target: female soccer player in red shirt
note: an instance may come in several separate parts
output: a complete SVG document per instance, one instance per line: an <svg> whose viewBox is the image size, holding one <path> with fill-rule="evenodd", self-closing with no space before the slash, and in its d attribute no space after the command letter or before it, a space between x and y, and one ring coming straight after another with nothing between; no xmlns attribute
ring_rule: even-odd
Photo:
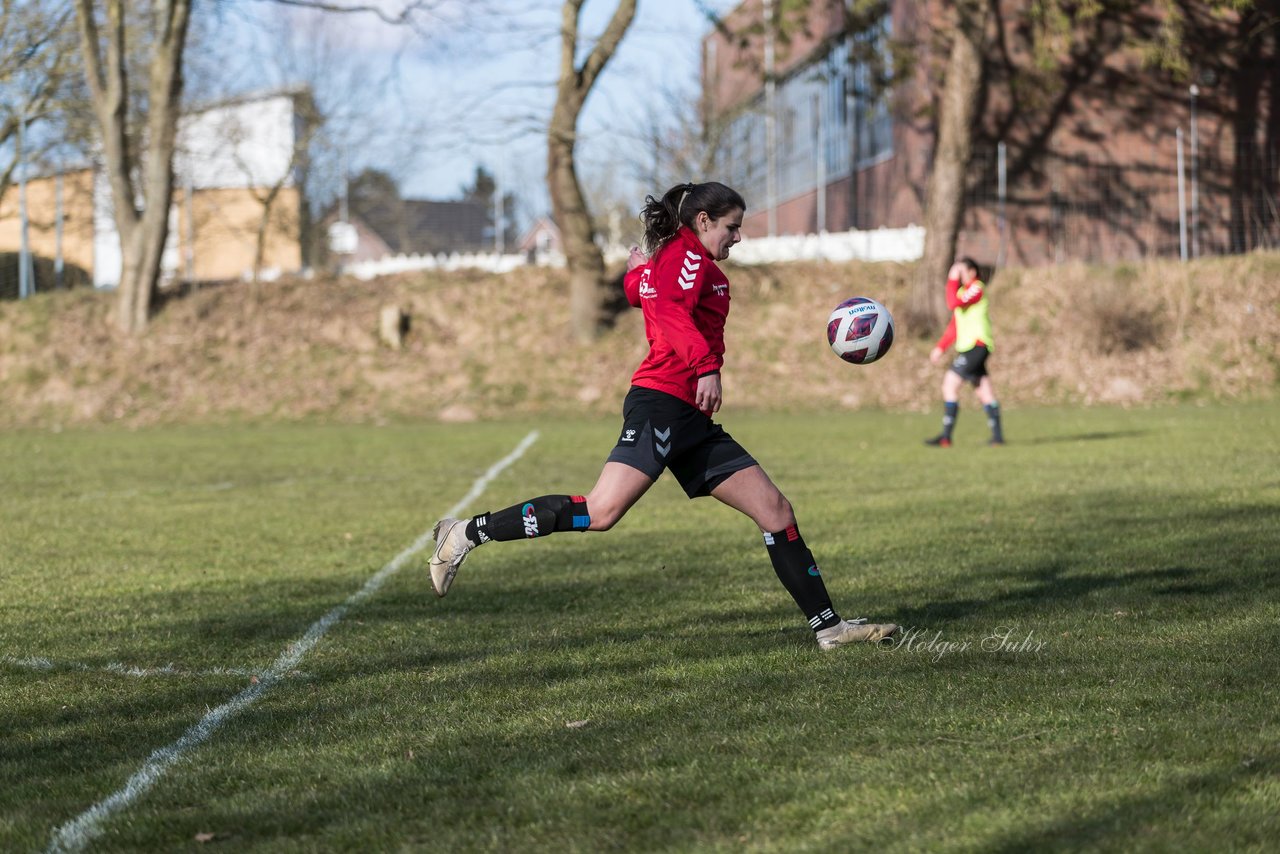
<svg viewBox="0 0 1280 854"><path fill-rule="evenodd" d="M467 554L485 542L535 538L562 531L606 531L612 528L668 468L691 499L709 495L750 517L760 528L776 574L804 614L822 650L854 642L877 641L896 635L899 626L842 620L834 610L814 558L800 534L792 506L760 466L712 417L721 408L725 321L730 307L730 282L715 262L725 260L738 241L746 205L739 193L718 182L675 185L660 199L648 196L642 215L647 255L634 248L623 285L630 303L642 309L650 351L632 376L632 386L624 401L622 430L593 488L585 495L545 495L466 520L442 519L434 529L436 547L428 565L436 595L445 596Z"/></svg>

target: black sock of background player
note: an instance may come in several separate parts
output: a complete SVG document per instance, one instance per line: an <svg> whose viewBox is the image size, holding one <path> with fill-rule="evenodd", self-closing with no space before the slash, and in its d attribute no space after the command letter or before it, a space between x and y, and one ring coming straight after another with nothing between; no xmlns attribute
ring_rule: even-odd
<svg viewBox="0 0 1280 854"><path fill-rule="evenodd" d="M942 434L943 438L950 440L952 438L952 434L958 414L958 402L950 402L944 401L944 413Z"/></svg>
<svg viewBox="0 0 1280 854"><path fill-rule="evenodd" d="M764 541L777 576L804 614L814 632L839 624L840 619L835 612L813 556L800 535L796 526L792 526L781 532L764 534Z"/></svg>
<svg viewBox="0 0 1280 854"><path fill-rule="evenodd" d="M537 537L563 531L584 531L590 526L590 518L584 496L545 495L496 511L476 515L467 523L466 536L471 542L479 544L492 540L507 541Z"/></svg>
<svg viewBox="0 0 1280 854"><path fill-rule="evenodd" d="M1003 442L1003 437L1000 414L1000 410L998 402L993 401L993 403L983 406L988 418L988 422L991 432L991 439L995 442Z"/></svg>

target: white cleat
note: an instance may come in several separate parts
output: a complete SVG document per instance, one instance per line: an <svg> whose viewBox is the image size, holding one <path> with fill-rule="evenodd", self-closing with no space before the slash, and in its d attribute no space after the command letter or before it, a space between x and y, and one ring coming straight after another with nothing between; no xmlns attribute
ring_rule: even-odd
<svg viewBox="0 0 1280 854"><path fill-rule="evenodd" d="M477 544L470 541L465 535L467 520L445 518L436 523L433 533L435 548L428 564L434 593L439 597L444 597L448 591L457 572L467 555Z"/></svg>
<svg viewBox="0 0 1280 854"><path fill-rule="evenodd" d="M838 624L829 628L820 630L816 634L817 642L820 650L830 650L846 644L863 642L878 643L891 638L899 632L899 626L891 623L883 624L868 624L864 617L853 620L843 620Z"/></svg>

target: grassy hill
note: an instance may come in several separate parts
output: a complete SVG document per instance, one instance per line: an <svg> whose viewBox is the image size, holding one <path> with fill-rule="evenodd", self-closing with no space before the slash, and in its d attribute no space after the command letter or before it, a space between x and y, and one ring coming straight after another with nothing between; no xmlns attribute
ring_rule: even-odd
<svg viewBox="0 0 1280 854"><path fill-rule="evenodd" d="M292 279L263 285L229 284L166 300L145 337L121 338L109 324L114 295L78 289L0 305L0 426L52 427L95 422L143 424L322 418L364 423L413 419L464 421L503 414L613 413L645 348L640 312L627 310L597 343L582 347L567 334L567 281L563 271L531 269L500 276L478 273L418 273L365 282L343 279ZM991 283L992 314L998 340L993 373L1004 406L1153 402L1271 397L1280 381L1280 252L1199 261L1001 271ZM910 264L793 264L727 268L734 288L725 379L726 406L757 410L880 408L923 411L934 407L941 370L928 364L927 353L940 329L922 329L895 307L904 305ZM864 368L844 365L829 352L823 332L830 308L852 294L874 296L897 312L899 338L884 361ZM396 304L411 316L404 348L395 351L379 342L378 312Z"/></svg>

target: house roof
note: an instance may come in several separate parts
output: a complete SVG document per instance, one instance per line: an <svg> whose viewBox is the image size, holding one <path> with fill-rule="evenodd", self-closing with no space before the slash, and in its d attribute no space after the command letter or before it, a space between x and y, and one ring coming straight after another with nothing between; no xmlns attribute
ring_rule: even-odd
<svg viewBox="0 0 1280 854"><path fill-rule="evenodd" d="M481 202L392 199L351 211L383 240L394 254L431 254L456 251L471 251L487 248L492 238L488 207Z"/></svg>
<svg viewBox="0 0 1280 854"><path fill-rule="evenodd" d="M557 243L560 239L560 233L558 228L552 220L546 216L538 216L517 242L517 246L520 251L525 252L535 248L538 235L545 232L551 234Z"/></svg>

